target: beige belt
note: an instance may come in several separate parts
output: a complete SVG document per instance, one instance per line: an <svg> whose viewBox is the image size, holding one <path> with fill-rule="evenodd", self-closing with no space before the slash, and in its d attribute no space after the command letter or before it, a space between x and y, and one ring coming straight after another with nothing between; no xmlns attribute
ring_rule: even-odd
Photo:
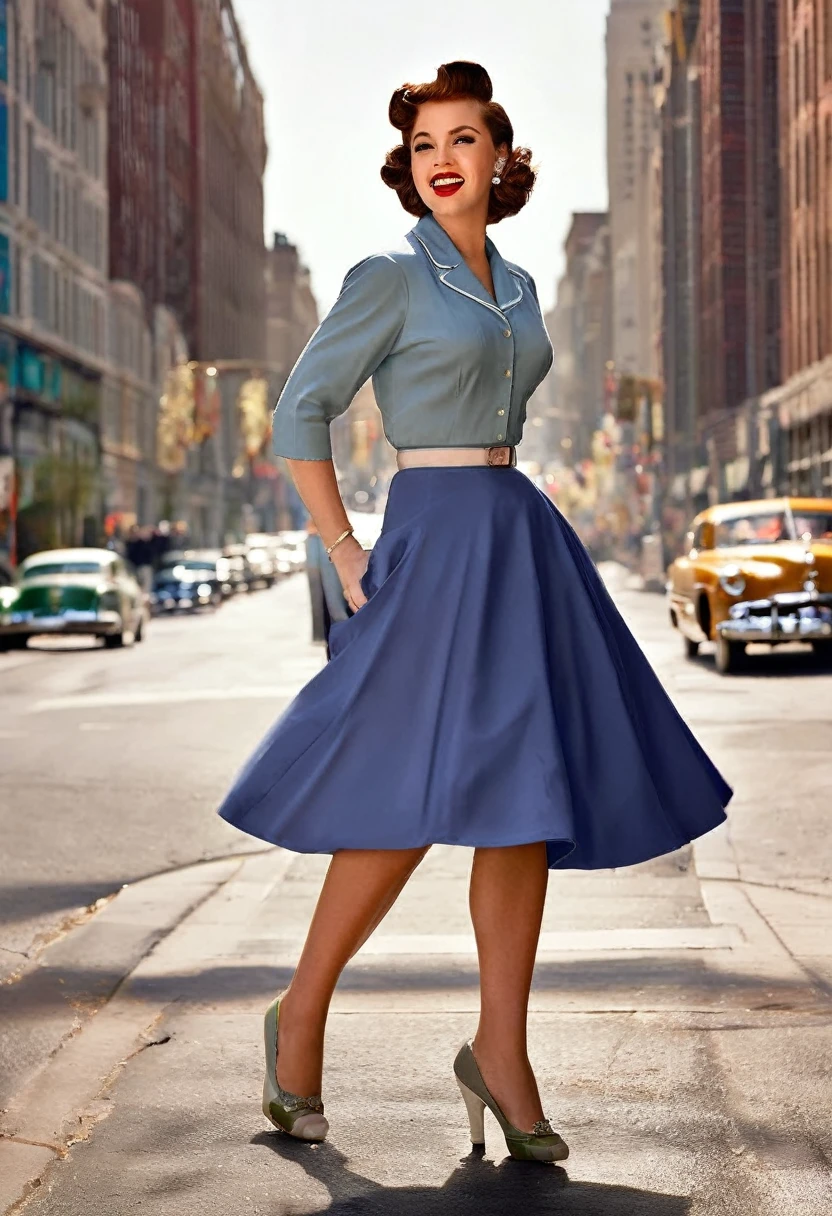
<svg viewBox="0 0 832 1216"><path fill-rule="evenodd" d="M516 465L516 449L512 446L503 445L488 447L452 447L405 449L396 451L398 468L444 466L461 466L478 465L500 467Z"/></svg>

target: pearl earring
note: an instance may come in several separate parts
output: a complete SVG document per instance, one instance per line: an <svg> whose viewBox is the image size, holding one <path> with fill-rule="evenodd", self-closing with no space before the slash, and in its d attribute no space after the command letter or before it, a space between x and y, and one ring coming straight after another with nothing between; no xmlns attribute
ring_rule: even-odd
<svg viewBox="0 0 832 1216"><path fill-rule="evenodd" d="M495 173L491 180L493 185L499 185L501 181L501 177Z"/></svg>
<svg viewBox="0 0 832 1216"><path fill-rule="evenodd" d="M495 166L495 174L492 178L492 185L500 185L501 179L500 175L505 167L506 162L505 159L501 159Z"/></svg>

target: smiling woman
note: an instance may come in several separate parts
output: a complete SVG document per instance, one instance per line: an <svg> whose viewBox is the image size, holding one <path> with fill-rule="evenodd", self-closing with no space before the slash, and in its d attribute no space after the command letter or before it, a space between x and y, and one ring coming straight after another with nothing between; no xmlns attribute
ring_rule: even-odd
<svg viewBox="0 0 832 1216"><path fill-rule="evenodd" d="M492 84L488 73L479 64L458 61L440 66L434 82L403 85L393 93L389 109L390 123L402 133L402 142L388 153L381 174L383 181L397 193L404 209L415 216L444 213L436 201L464 193L476 195L482 182L492 178L487 220L490 225L518 213L529 200L536 178L528 148L513 148L514 130L504 108L492 100ZM444 159L439 169L453 168L459 172L451 179L436 172L435 159L440 151ZM419 117L419 131L413 133Z"/></svg>
<svg viewBox="0 0 832 1216"><path fill-rule="evenodd" d="M474 847L470 902L480 963L481 1015L475 1039L461 1050L454 1065L475 1144L482 1144L484 1107L491 1107L516 1159L564 1160L569 1149L546 1119L526 1048L528 1002L549 866L599 870L634 864L680 847L722 821L730 790L682 722L614 607L578 538L547 497L515 466L529 399L551 368L553 355L531 274L501 257L486 229L526 205L536 177L482 66L458 62L440 66L434 82L396 88L388 112L403 141L387 155L382 177L418 221L399 248L368 255L347 274L339 298L306 347L284 388L274 416L273 447L285 459L342 585L352 615L330 626L330 662L294 699L243 767L219 811L248 834L299 852L334 854L290 989L265 1014L264 1114L295 1137L320 1140L329 1132L320 1095L326 1016L342 968L383 919L430 845L440 843ZM332 462L329 428L369 377L399 468L390 485L382 532L368 555L345 513Z"/></svg>

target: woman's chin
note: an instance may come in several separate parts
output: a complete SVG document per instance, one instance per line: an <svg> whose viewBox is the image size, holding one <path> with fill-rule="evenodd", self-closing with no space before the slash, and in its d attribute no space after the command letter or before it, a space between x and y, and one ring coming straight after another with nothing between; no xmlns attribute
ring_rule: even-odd
<svg viewBox="0 0 832 1216"><path fill-rule="evenodd" d="M435 217L453 219L460 218L468 214L473 214L483 209L470 199L458 196L443 198L435 195L428 204Z"/></svg>

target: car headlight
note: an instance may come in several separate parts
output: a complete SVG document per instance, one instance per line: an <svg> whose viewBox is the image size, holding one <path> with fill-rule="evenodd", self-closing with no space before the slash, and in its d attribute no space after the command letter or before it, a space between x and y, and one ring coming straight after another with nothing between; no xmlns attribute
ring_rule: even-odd
<svg viewBox="0 0 832 1216"><path fill-rule="evenodd" d="M723 590L729 595L734 596L738 596L742 594L746 587L746 580L742 573L738 567L726 567L719 576L719 583Z"/></svg>
<svg viewBox="0 0 832 1216"><path fill-rule="evenodd" d="M198 594L202 596L209 596L211 593L211 588L209 584L205 583L201 583L198 587Z"/></svg>
<svg viewBox="0 0 832 1216"><path fill-rule="evenodd" d="M118 612L120 607L119 600L119 596L117 592L112 590L108 590L100 594L99 599L99 609L105 611Z"/></svg>

